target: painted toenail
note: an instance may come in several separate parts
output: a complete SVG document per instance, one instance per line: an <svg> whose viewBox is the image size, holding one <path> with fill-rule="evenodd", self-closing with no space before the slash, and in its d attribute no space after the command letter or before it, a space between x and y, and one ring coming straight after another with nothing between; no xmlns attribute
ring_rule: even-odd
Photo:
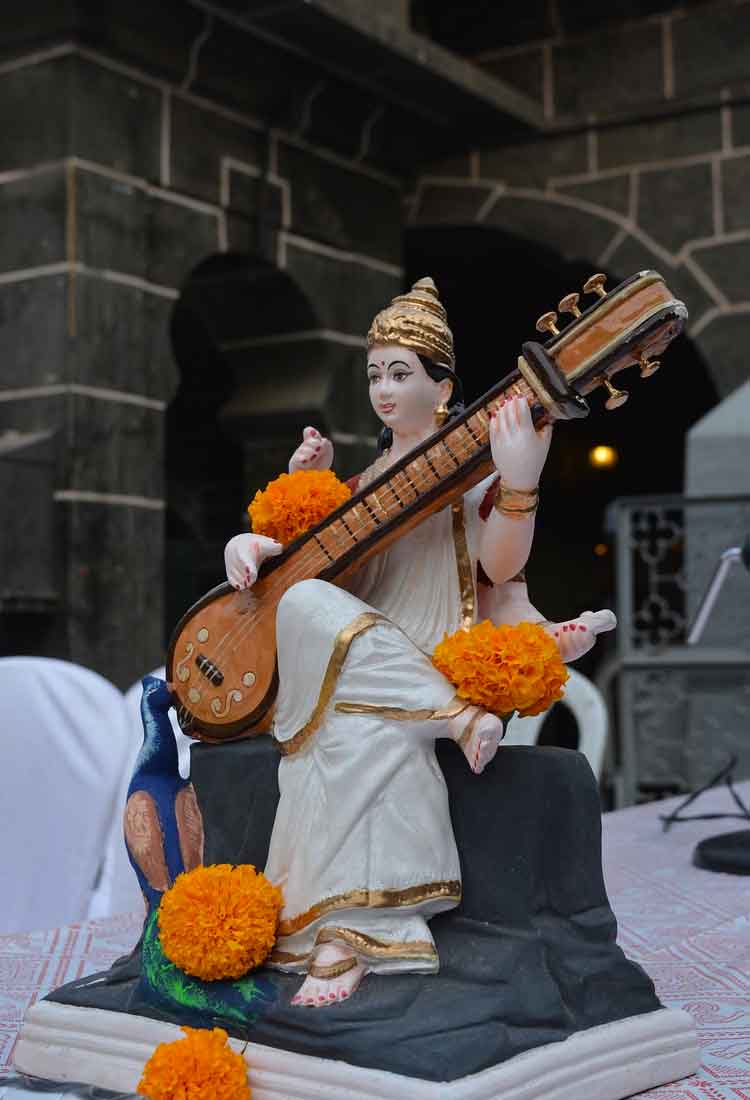
<svg viewBox="0 0 750 1100"><path fill-rule="evenodd" d="M585 632L586 630L587 632L587 628L585 625L581 624L580 623L579 628L580 630Z"/></svg>

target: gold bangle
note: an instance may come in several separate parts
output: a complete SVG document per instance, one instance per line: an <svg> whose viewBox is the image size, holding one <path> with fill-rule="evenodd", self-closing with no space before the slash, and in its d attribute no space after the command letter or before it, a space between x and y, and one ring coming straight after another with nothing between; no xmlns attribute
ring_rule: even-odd
<svg viewBox="0 0 750 1100"><path fill-rule="evenodd" d="M495 509L501 514L513 518L521 518L533 514L538 507L539 491L538 487L529 490L515 489L504 485L501 480L494 504Z"/></svg>
<svg viewBox="0 0 750 1100"><path fill-rule="evenodd" d="M498 507L497 510L498 514L513 519L522 519L535 515L536 507L521 510L515 509L509 509Z"/></svg>
<svg viewBox="0 0 750 1100"><path fill-rule="evenodd" d="M498 496L506 500L507 502L521 505L538 499L539 493L539 489L538 485L528 489L520 489L509 486L501 480L498 491Z"/></svg>

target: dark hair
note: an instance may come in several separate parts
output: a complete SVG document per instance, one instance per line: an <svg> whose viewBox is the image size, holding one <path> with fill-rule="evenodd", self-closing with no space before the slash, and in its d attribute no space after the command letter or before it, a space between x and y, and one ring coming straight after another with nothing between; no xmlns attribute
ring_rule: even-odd
<svg viewBox="0 0 750 1100"><path fill-rule="evenodd" d="M463 394L462 384L459 378L450 370L433 362L429 357L421 354L416 355L428 375L433 381L438 382L448 379L452 381L453 387L448 403L448 416L446 423L453 419L464 411ZM392 429L384 426L378 436L377 451L378 455L389 449L392 443L393 437Z"/></svg>

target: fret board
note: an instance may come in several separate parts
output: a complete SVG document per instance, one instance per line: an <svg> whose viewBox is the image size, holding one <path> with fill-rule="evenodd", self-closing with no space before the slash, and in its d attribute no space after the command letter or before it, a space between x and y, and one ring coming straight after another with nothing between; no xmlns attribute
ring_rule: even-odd
<svg viewBox="0 0 750 1100"><path fill-rule="evenodd" d="M380 552L409 528L456 500L494 470L489 448L489 415L501 397L518 396L535 400L533 393L518 371L514 371L460 415L362 489L319 524L286 548L283 554L267 560L261 572L264 577L294 556L304 563L304 574L330 580L353 571L374 554ZM535 424L539 426L547 417L539 404L531 406Z"/></svg>

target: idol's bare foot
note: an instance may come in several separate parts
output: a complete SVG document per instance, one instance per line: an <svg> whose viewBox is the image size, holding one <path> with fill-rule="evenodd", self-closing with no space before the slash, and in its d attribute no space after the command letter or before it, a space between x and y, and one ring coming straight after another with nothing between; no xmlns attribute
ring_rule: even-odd
<svg viewBox="0 0 750 1100"><path fill-rule="evenodd" d="M477 774L481 773L494 756L504 733L503 723L497 716L473 705L450 721L451 735L462 750L472 770Z"/></svg>
<svg viewBox="0 0 750 1100"><path fill-rule="evenodd" d="M322 1007L345 1000L356 990L367 968L360 964L350 948L334 943L322 945L316 952L314 961L310 966L308 974L299 990L292 999L291 1004L312 1007Z"/></svg>
<svg viewBox="0 0 750 1100"><path fill-rule="evenodd" d="M597 612L586 611L576 618L565 622L553 623L549 622L542 624L547 632L552 635L558 646L563 662L568 663L578 659L591 649L595 643L598 634L614 629L616 625L616 617L611 610L601 610Z"/></svg>

